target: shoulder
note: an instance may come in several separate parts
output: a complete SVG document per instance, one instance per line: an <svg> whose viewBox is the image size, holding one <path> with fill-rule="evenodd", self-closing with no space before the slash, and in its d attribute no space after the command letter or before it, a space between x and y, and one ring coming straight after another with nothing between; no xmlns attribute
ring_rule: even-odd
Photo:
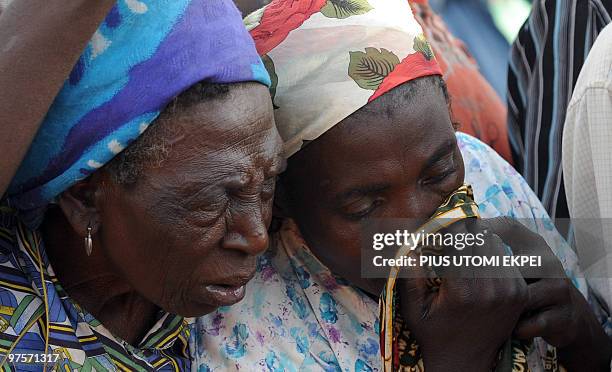
<svg viewBox="0 0 612 372"><path fill-rule="evenodd" d="M465 182L471 184L474 190L474 195L482 216L489 217L506 216L529 221L536 221L546 226L549 230L554 228L546 211L536 195L521 175L507 162L490 147L474 137L461 133L457 133L458 144L463 157L465 168Z"/></svg>
<svg viewBox="0 0 612 372"><path fill-rule="evenodd" d="M602 95L612 95L612 23L601 31L587 57L577 80L573 95L569 106L570 108L580 102L585 96Z"/></svg>
<svg viewBox="0 0 612 372"><path fill-rule="evenodd" d="M533 218L534 216L530 208L531 200L530 190L524 179L518 174L516 170L491 148L479 140L463 133L457 133L458 144L462 155L465 168L465 181L473 186L476 201L485 217L493 217L501 215L524 218L528 217ZM491 202L495 204L495 208L490 207Z"/></svg>
<svg viewBox="0 0 612 372"><path fill-rule="evenodd" d="M564 267L568 276L573 279L575 285L585 294L586 290L586 285L583 279L577 279L580 271L576 255L560 234L536 195L523 178L515 169L488 146L477 139L462 133L457 133L457 138L465 166L465 182L472 186L481 217L488 218L503 216L514 218L530 229L544 238Z"/></svg>

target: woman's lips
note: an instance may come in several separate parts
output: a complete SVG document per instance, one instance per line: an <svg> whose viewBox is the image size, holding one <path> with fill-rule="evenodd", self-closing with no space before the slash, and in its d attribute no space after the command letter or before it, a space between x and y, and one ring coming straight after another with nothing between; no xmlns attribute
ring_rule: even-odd
<svg viewBox="0 0 612 372"><path fill-rule="evenodd" d="M238 270L234 268L235 275L229 277L217 278L212 280L207 283L202 283L197 296L200 303L214 306L216 307L232 305L240 301L244 298L246 291L246 287L249 281L255 276L256 271L255 264L253 267L248 269Z"/></svg>
<svg viewBox="0 0 612 372"><path fill-rule="evenodd" d="M221 306L225 306L232 305L242 300L245 294L246 290L246 285L235 286L217 285L208 285L204 287L205 297L209 298L207 302L208 302L212 305Z"/></svg>

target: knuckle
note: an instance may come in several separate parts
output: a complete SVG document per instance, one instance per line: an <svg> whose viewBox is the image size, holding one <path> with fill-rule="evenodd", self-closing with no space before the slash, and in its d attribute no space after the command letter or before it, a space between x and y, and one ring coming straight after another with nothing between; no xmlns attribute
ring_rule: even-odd
<svg viewBox="0 0 612 372"><path fill-rule="evenodd" d="M474 306L479 302L476 300L474 295L470 293L464 293L464 294L460 296L457 302L458 302L459 307L464 308L470 308Z"/></svg>
<svg viewBox="0 0 612 372"><path fill-rule="evenodd" d="M507 301L512 301L509 297L509 293L513 291L511 281L507 279L485 279L485 284L481 291L482 297L481 301L488 306L496 308L502 305L506 304Z"/></svg>
<svg viewBox="0 0 612 372"><path fill-rule="evenodd" d="M507 289L506 294L506 301L513 304L522 305L527 302L528 298L528 290L525 281L521 278L510 279Z"/></svg>
<svg viewBox="0 0 612 372"><path fill-rule="evenodd" d="M481 290L482 298L483 303L490 305L495 306L499 304L500 297L500 293L498 289L498 285L495 284L496 279L483 279L484 284Z"/></svg>
<svg viewBox="0 0 612 372"><path fill-rule="evenodd" d="M463 284L456 294L456 305L460 307L471 307L479 302L477 298L479 293L481 294L482 292L474 289L472 286L467 283Z"/></svg>

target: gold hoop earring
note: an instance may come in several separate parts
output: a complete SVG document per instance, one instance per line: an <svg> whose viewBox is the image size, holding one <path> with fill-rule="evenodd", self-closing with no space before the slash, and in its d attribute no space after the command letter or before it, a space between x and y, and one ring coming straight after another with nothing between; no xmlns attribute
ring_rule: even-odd
<svg viewBox="0 0 612 372"><path fill-rule="evenodd" d="M93 246L91 232L92 229L90 225L88 225L87 230L87 236L83 239L85 239L85 249L87 256L90 256L92 252Z"/></svg>

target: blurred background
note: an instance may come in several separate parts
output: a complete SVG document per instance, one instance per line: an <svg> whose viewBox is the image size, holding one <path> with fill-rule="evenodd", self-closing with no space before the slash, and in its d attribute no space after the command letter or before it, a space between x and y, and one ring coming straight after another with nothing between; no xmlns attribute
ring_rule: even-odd
<svg viewBox="0 0 612 372"><path fill-rule="evenodd" d="M452 34L463 41L478 63L481 72L493 87L503 101L505 101L506 95L508 57L510 44L515 38L529 14L531 7L531 2L527 0L429 0L430 6L442 17Z"/></svg>

